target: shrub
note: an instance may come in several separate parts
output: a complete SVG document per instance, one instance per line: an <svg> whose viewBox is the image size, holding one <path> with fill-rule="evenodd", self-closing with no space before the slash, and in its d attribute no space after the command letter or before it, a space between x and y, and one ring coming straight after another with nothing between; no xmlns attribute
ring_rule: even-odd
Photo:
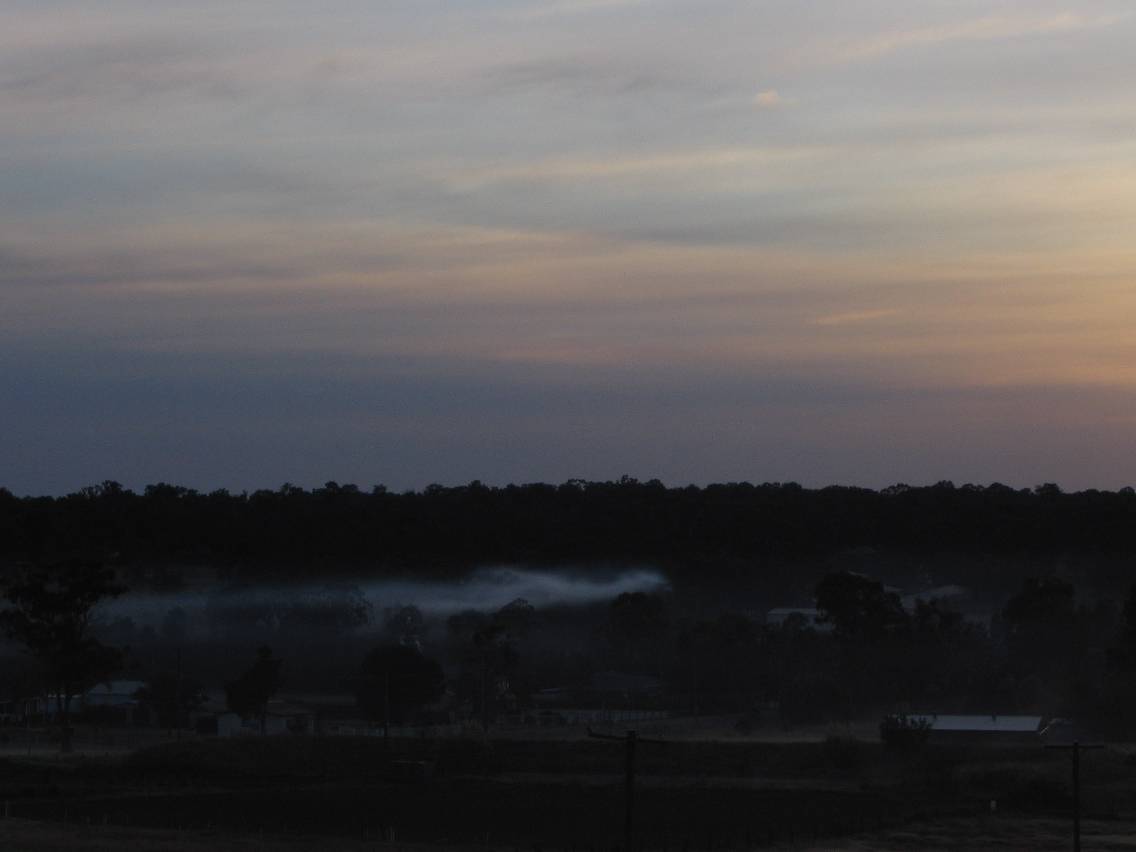
<svg viewBox="0 0 1136 852"><path fill-rule="evenodd" d="M904 714L890 714L883 719L880 724L880 733L881 739L886 747L897 751L908 752L917 750L925 744L930 736L931 724L926 719L911 717Z"/></svg>

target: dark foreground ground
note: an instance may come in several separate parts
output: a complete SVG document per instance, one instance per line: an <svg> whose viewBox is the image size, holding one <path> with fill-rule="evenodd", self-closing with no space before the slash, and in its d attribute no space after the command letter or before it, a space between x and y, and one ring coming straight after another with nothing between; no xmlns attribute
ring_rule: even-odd
<svg viewBox="0 0 1136 852"><path fill-rule="evenodd" d="M380 852L473 852L487 847L477 844L444 846L375 841L355 841L325 838L286 838L275 836L228 836L216 831L179 831L106 827L65 827L12 819L0 825L0 842L3 848L36 852L71 850L78 852L198 852ZM903 830L893 830L819 842L787 843L768 848L804 852L905 852L924 849L966 852L990 852L1012 850L1035 850L1046 852L1071 849L1068 822L1017 817L992 820L943 820L919 822ZM1085 850L1136 850L1136 822L1101 822L1089 820L1084 825L1083 841ZM559 847L543 847L549 852L554 852Z"/></svg>
<svg viewBox="0 0 1136 852"><path fill-rule="evenodd" d="M58 759L14 757L0 763L0 790L6 818L0 821L0 848L27 850L316 850L503 850L507 852L597 852L622 846L623 768L621 744L587 739L551 741L453 739L393 742L389 748L377 739L300 738L186 742L147 748L124 757ZM746 849L1070 849L1069 755L1032 747L928 747L915 754L893 754L874 743L849 741L777 743L738 740L641 745L636 803L637 848L705 852ZM1136 848L1136 760L1118 747L1092 753L1084 762L1085 849Z"/></svg>

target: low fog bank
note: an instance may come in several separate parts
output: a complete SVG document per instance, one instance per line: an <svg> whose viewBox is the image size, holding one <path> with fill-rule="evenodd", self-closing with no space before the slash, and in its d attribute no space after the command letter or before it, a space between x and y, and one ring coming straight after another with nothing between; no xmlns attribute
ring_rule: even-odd
<svg viewBox="0 0 1136 852"><path fill-rule="evenodd" d="M354 610L356 627L380 629L384 613L406 606L414 606L425 616L439 620L464 611L493 612L520 598L538 608L586 606L605 603L627 592L660 592L670 587L667 578L658 570L647 567L624 569L541 569L499 566L476 569L459 581L367 580L285 585L249 584L222 584L197 590L162 593L133 592L99 605L95 617L105 625L127 618L137 626L159 628L168 621L171 612L180 611L190 633L198 633L207 624L223 621L234 627L243 619L250 630L266 619L279 621L286 612L310 611L334 620L333 609Z"/></svg>
<svg viewBox="0 0 1136 852"><path fill-rule="evenodd" d="M571 570L559 571L497 567L477 570L466 580L456 583L425 583L380 581L361 585L365 596L377 609L405 604L415 604L424 614L443 617L467 610L494 611L519 598L538 608L561 606L580 606L606 602L626 592L657 592L667 587L668 581L658 570L643 568L618 571L600 575Z"/></svg>

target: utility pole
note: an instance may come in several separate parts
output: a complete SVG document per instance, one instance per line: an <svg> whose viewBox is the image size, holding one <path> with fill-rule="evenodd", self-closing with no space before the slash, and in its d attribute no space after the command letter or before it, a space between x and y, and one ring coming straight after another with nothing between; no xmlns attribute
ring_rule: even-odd
<svg viewBox="0 0 1136 852"><path fill-rule="evenodd" d="M180 646L176 649L176 665L175 684L174 707L173 717L175 728L177 741L181 740L182 732L181 728L182 702L181 690L182 670L182 652Z"/></svg>
<svg viewBox="0 0 1136 852"><path fill-rule="evenodd" d="M1072 744L1062 745L1053 744L1044 746L1048 749L1061 750L1070 750L1072 754L1073 811L1073 846L1074 852L1081 852L1080 831L1080 751L1087 749L1101 749L1105 747L1100 744L1083 744L1075 740Z"/></svg>
<svg viewBox="0 0 1136 852"><path fill-rule="evenodd" d="M390 675L389 664L384 675L384 718L383 727L384 749L389 749L389 732L391 708Z"/></svg>
<svg viewBox="0 0 1136 852"><path fill-rule="evenodd" d="M490 719L489 704L489 672L490 666L488 652L486 648L481 649L481 722L483 733L488 734Z"/></svg>
<svg viewBox="0 0 1136 852"><path fill-rule="evenodd" d="M625 802L624 825L624 843L623 852L632 852L634 837L634 808L636 747L638 743L657 744L667 744L665 740L640 738L635 730L628 730L623 737L597 733L593 732L589 726L587 735L591 738L625 742Z"/></svg>

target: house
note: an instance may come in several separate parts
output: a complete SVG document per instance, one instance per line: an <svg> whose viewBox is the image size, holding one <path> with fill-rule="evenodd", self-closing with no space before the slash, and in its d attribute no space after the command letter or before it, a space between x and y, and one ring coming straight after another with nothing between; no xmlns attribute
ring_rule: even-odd
<svg viewBox="0 0 1136 852"><path fill-rule="evenodd" d="M946 743L1032 744L1041 742L1043 716L997 715L959 715L915 714L908 717L913 721L921 721L930 724L930 741Z"/></svg>
<svg viewBox="0 0 1136 852"><path fill-rule="evenodd" d="M136 694L145 687L145 682L137 680L112 680L97 685L85 693L83 697L84 707L91 708L99 707L117 709L132 709L138 706L138 700Z"/></svg>
<svg viewBox="0 0 1136 852"><path fill-rule="evenodd" d="M207 736L217 736L225 738L233 736L239 736L244 733L244 723L236 713L211 713L207 715L201 714L195 721L194 727L198 733Z"/></svg>
<svg viewBox="0 0 1136 852"><path fill-rule="evenodd" d="M125 724L134 723L140 704L136 694L146 685L142 680L111 680L96 685L84 694L82 700L82 707L85 712L99 718Z"/></svg>
<svg viewBox="0 0 1136 852"><path fill-rule="evenodd" d="M264 733L269 734L285 734L289 733L306 734L314 733L316 729L317 715L316 711L309 706L284 700L273 700L268 703L265 718Z"/></svg>

